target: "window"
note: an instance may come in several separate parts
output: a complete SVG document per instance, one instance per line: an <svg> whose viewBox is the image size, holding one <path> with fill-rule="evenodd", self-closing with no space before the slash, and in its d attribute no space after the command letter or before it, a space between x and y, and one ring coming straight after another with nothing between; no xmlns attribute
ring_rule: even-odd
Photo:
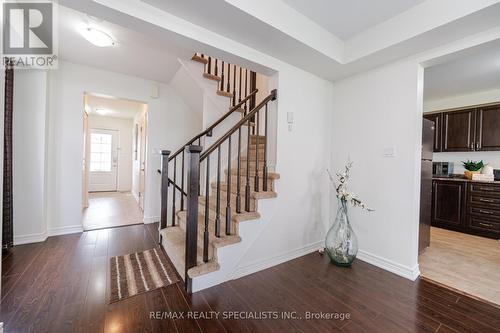
<svg viewBox="0 0 500 333"><path fill-rule="evenodd" d="M112 168L112 134L91 133L91 145L90 168L90 172L110 172Z"/></svg>

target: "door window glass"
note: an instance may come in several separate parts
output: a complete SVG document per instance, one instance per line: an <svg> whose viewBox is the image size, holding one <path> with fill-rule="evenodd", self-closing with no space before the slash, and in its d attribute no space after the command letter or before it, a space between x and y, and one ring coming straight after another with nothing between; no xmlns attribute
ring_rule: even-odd
<svg viewBox="0 0 500 333"><path fill-rule="evenodd" d="M91 133L91 141L90 172L110 172L112 168L112 134Z"/></svg>

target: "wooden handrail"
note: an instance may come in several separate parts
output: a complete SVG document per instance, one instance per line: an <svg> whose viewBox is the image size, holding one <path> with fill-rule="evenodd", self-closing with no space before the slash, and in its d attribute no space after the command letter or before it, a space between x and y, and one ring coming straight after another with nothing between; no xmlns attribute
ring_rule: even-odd
<svg viewBox="0 0 500 333"><path fill-rule="evenodd" d="M200 157L200 162L206 159L208 155L209 155L213 152L223 143L242 126L253 118L257 112L265 106L268 102L276 100L277 96L277 89L271 91L271 94L263 100L252 110L242 119L236 124L223 136L203 152Z"/></svg>
<svg viewBox="0 0 500 333"><path fill-rule="evenodd" d="M186 146L192 145L195 141L200 139L206 135L211 135L213 129L219 125L223 121L242 106L244 104L249 101L252 97L256 95L259 89L256 89L252 92L233 107L224 115L209 127L205 130L193 138L184 145L169 158L169 162L170 161L176 158L179 154L183 152Z"/></svg>

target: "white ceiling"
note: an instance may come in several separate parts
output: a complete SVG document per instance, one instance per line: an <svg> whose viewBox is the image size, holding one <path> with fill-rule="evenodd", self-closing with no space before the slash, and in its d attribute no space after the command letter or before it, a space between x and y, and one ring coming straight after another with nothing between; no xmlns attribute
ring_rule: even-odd
<svg viewBox="0 0 500 333"><path fill-rule="evenodd" d="M243 47L247 47L259 52L285 62L329 80L334 81L407 57L424 52L493 30L483 42L500 37L500 0L364 0L327 1L303 0L310 8L297 11L289 5L293 0L206 0L58 0L61 4L105 19L155 39L157 44L170 45L180 45L182 49L208 54L236 63L265 74L271 73L273 69L251 61L235 51ZM317 17L319 12L328 14L340 22L338 28L322 28L318 17L314 21L305 16ZM345 40L340 39L327 29L337 29L342 35L356 34ZM362 3L368 12L360 16L355 9ZM182 58L190 57L188 52Z"/></svg>
<svg viewBox="0 0 500 333"><path fill-rule="evenodd" d="M353 36L410 8L425 1L426 0L326 0L282 0L288 5L307 17L338 37L344 40L348 39Z"/></svg>
<svg viewBox="0 0 500 333"><path fill-rule="evenodd" d="M58 14L59 32L59 55L60 59L71 62L90 66L139 77L159 82L168 83L180 66L177 60L179 56L183 57L192 52L177 48L173 48L169 45L160 43L156 40L148 36L123 27L118 25L92 18L80 12L61 6ZM93 45L81 36L80 31L90 26L105 31L113 37L117 42L115 47L101 48Z"/></svg>
<svg viewBox="0 0 500 333"><path fill-rule="evenodd" d="M146 109L146 104L139 102L111 97L96 95L90 95L90 94L86 96L86 103L85 108L89 113L89 115L96 116L102 116L118 118L133 119L139 113ZM107 114L100 114L96 112L96 109L104 109Z"/></svg>
<svg viewBox="0 0 500 333"><path fill-rule="evenodd" d="M424 96L425 100L434 100L496 89L500 88L500 41L494 41L469 50L459 57L443 63L425 69Z"/></svg>

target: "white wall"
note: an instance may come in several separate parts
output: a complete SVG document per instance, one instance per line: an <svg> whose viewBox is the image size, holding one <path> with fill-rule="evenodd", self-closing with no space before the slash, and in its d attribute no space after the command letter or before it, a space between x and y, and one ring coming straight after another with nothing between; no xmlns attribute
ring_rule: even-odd
<svg viewBox="0 0 500 333"><path fill-rule="evenodd" d="M331 129L333 134L331 166L335 170L341 170L349 157L355 163L349 188L375 210L372 214L351 208L351 221L359 240L361 258L382 266L408 278L415 278L418 274L416 239L417 235L419 198L416 180L419 176L422 117L422 89L418 85L424 71L416 62L408 61L377 69L336 83L333 90L333 125ZM387 147L395 150L395 157L384 157L384 151Z"/></svg>
<svg viewBox="0 0 500 333"><path fill-rule="evenodd" d="M117 190L125 192L132 190L132 171L133 149L133 119L117 118L94 115L90 115L88 121L89 129L107 129L119 131L118 154L118 161Z"/></svg>
<svg viewBox="0 0 500 333"><path fill-rule="evenodd" d="M473 93L436 100L424 100L424 112L432 112L449 109L459 108L483 104L500 102L500 89L486 91ZM433 160L439 162L454 162L454 173L459 174L463 173L465 170L463 167L461 162L467 160L482 160L496 169L500 169L500 152L446 152L442 153L434 153Z"/></svg>
<svg viewBox="0 0 500 333"><path fill-rule="evenodd" d="M48 228L60 233L81 230L81 210L82 180L81 168L83 143L82 126L83 96L85 92L96 93L148 103L148 155L146 175L145 222L153 222L159 219L160 203L160 179L156 171L160 166L160 149L175 149L200 130L201 121L168 85L159 84L160 98L150 98L152 82L139 78L60 61L59 70L51 71L49 76L50 90L50 108L48 154L49 167L48 186Z"/></svg>
<svg viewBox="0 0 500 333"><path fill-rule="evenodd" d="M47 75L46 71L16 70L14 82L13 148L13 192L14 244L20 244L41 241L46 238L47 229L45 219L45 161L47 86Z"/></svg>

